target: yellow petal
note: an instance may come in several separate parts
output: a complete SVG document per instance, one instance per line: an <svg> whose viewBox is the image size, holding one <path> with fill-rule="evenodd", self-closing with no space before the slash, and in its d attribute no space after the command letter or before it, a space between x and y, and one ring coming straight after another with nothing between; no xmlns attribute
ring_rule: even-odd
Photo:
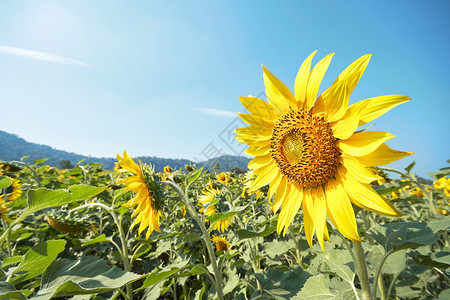
<svg viewBox="0 0 450 300"><path fill-rule="evenodd" d="M340 160L342 165L344 166L350 175L360 182L369 184L372 182L380 179L380 177L375 174L362 165L357 159L352 157L348 155L342 155Z"/></svg>
<svg viewBox="0 0 450 300"><path fill-rule="evenodd" d="M125 150L123 153L123 160L119 162L121 166L131 172L135 174L139 174L141 172L140 168L128 154Z"/></svg>
<svg viewBox="0 0 450 300"><path fill-rule="evenodd" d="M350 107L365 104L365 105L360 118L359 126L363 125L377 118L396 106L400 104L404 103L410 100L410 98L406 96L400 95L387 95L371 98L357 102Z"/></svg>
<svg viewBox="0 0 450 300"><path fill-rule="evenodd" d="M341 234L353 241L360 242L361 240L358 234L357 225L354 211L352 205L348 196L343 187L342 182L338 176L338 181L333 179L329 180L326 186L327 213L330 219L335 226Z"/></svg>
<svg viewBox="0 0 450 300"><path fill-rule="evenodd" d="M368 155L362 156L356 158L364 165L372 167L384 165L388 164L403 158L410 155L414 154L414 152L405 152L392 149L384 143L373 152Z"/></svg>
<svg viewBox="0 0 450 300"><path fill-rule="evenodd" d="M304 226L306 238L309 245L312 249L312 239L314 232L314 221L311 214L313 210L314 206L313 205L313 199L309 190L310 189L304 189L303 210Z"/></svg>
<svg viewBox="0 0 450 300"><path fill-rule="evenodd" d="M280 115L273 107L272 105L256 97L248 96L250 97L239 97L240 100L244 107L251 113L263 119L270 121L277 119Z"/></svg>
<svg viewBox="0 0 450 300"><path fill-rule="evenodd" d="M282 108L282 112L288 111L290 107L297 109L297 104L294 96L290 90L275 76L263 65L264 75L264 81L266 90L266 94L269 101L274 107L278 107Z"/></svg>
<svg viewBox="0 0 450 300"><path fill-rule="evenodd" d="M325 116L325 112L323 95L322 93L316 100L313 107L312 112L314 116Z"/></svg>
<svg viewBox="0 0 450 300"><path fill-rule="evenodd" d="M269 145L270 138L264 137L263 138L255 136L251 137L247 135L242 135L238 134L235 136L236 140L244 144L254 146L261 147L265 147Z"/></svg>
<svg viewBox="0 0 450 300"><path fill-rule="evenodd" d="M370 60L372 54L368 54L363 56L356 60L345 69L337 78L333 84L334 84L340 81L345 81L347 82L348 90L349 94L351 94L359 81L367 66Z"/></svg>
<svg viewBox="0 0 450 300"><path fill-rule="evenodd" d="M303 200L303 194L302 189L294 185L292 185L289 193L285 195L283 202L282 209L278 219L277 228L278 235L284 228L283 235L284 236L287 230L298 211L300 207Z"/></svg>
<svg viewBox="0 0 450 300"><path fill-rule="evenodd" d="M384 200L381 196L377 194L369 184L360 183L354 178L353 178L342 166L338 168L339 175L342 181L344 188L352 202L356 205L369 211L388 216L399 216L404 215L400 212L388 202Z"/></svg>
<svg viewBox="0 0 450 300"><path fill-rule="evenodd" d="M150 222L150 212L151 208L149 204L144 212L141 213L144 215L143 219L140 224L138 231L139 236L143 230L148 227L148 226Z"/></svg>
<svg viewBox="0 0 450 300"><path fill-rule="evenodd" d="M304 61L299 69L299 70L296 77L294 90L297 103L297 107L300 108L304 107L306 99L306 94L310 73L311 63L314 56L317 52L317 50L316 50L307 57Z"/></svg>
<svg viewBox="0 0 450 300"><path fill-rule="evenodd" d="M362 156L370 154L378 148L384 142L396 136L389 133L381 131L362 131L354 134L346 140L342 140L338 142L340 149L346 154L354 156Z"/></svg>
<svg viewBox="0 0 450 300"><path fill-rule="evenodd" d="M344 82L337 84L333 91L323 98L324 104L324 109L327 122L334 122L340 120L344 115L346 111L348 106L350 93L349 93L347 85L345 81Z"/></svg>
<svg viewBox="0 0 450 300"><path fill-rule="evenodd" d="M265 129L260 127L252 126L246 126L248 127L237 128L233 130L238 134L238 135L251 137L252 138L258 138L261 140L270 139L272 135L272 130L270 129Z"/></svg>
<svg viewBox="0 0 450 300"><path fill-rule="evenodd" d="M333 52L318 62L311 72L308 83L306 95L306 101L305 106L308 110L312 107L317 97L318 91L323 78L327 70L332 58L334 54Z"/></svg>
<svg viewBox="0 0 450 300"><path fill-rule="evenodd" d="M284 176L280 173L278 173L275 178L270 185L267 196L268 200L270 201L273 195L277 190L280 184L283 177Z"/></svg>
<svg viewBox="0 0 450 300"><path fill-rule="evenodd" d="M272 161L267 165L267 166L261 169L261 172L257 177L249 190L249 194L268 184L273 180L278 173L278 168L276 164Z"/></svg>
<svg viewBox="0 0 450 300"><path fill-rule="evenodd" d="M282 177L279 187L276 191L273 206L272 204L272 209L274 213L279 209L282 203L284 197L287 190L289 190L289 186L285 177Z"/></svg>
<svg viewBox="0 0 450 300"><path fill-rule="evenodd" d="M127 201L127 206L130 207L140 203L149 199L149 193L147 187L146 189L142 189L137 195L128 202Z"/></svg>
<svg viewBox="0 0 450 300"><path fill-rule="evenodd" d="M274 125L274 123L270 121L268 121L257 116L252 114L247 114L239 113L238 111L238 114L241 118L244 121L250 125L251 125L265 129L272 129Z"/></svg>
<svg viewBox="0 0 450 300"><path fill-rule="evenodd" d="M349 107L346 111L344 116L340 120L336 122L331 125L333 134L337 138L344 140L350 138L357 128L359 123L361 112L365 105L354 107Z"/></svg>
<svg viewBox="0 0 450 300"><path fill-rule="evenodd" d="M270 154L268 154L261 156L257 156L252 159L248 164L249 169L252 170L258 169L263 166L265 166L272 162L272 158L271 158Z"/></svg>
<svg viewBox="0 0 450 300"><path fill-rule="evenodd" d="M249 148L244 151L247 155L254 156L259 156L268 154L270 151L270 147L260 147L250 146Z"/></svg>
<svg viewBox="0 0 450 300"><path fill-rule="evenodd" d="M321 186L311 190L311 194L313 198L313 202L314 206L312 210L313 211L309 210L314 221L314 226L317 238L320 245L323 251L325 251L324 246L324 234L326 223L326 202L325 195Z"/></svg>

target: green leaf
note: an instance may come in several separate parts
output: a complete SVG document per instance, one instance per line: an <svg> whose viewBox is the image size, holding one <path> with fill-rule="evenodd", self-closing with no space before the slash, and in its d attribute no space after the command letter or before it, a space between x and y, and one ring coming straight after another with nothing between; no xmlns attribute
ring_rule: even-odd
<svg viewBox="0 0 450 300"><path fill-rule="evenodd" d="M412 183L409 181L403 181L405 182L387 183L382 185L374 186L373 187L376 192L380 195L382 195L390 193L395 192Z"/></svg>
<svg viewBox="0 0 450 300"><path fill-rule="evenodd" d="M205 291L206 286L204 284L203 286L199 291L198 289L195 295L194 300L201 300L203 299L203 295Z"/></svg>
<svg viewBox="0 0 450 300"><path fill-rule="evenodd" d="M383 265L382 269L382 273L389 274L397 274L401 272L406 266L407 261L406 258L406 250L400 250L402 251L395 252L389 255ZM370 247L367 255L366 256L366 260L370 268L374 274L385 254L384 248L380 245L375 245Z"/></svg>
<svg viewBox="0 0 450 300"><path fill-rule="evenodd" d="M208 272L207 267L203 264L199 264L197 265L196 265L192 268L190 272L192 276L193 275L196 275L203 274Z"/></svg>
<svg viewBox="0 0 450 300"><path fill-rule="evenodd" d="M236 271L236 268L234 267L230 267L232 268L228 268L225 272L226 276L228 279L226 282L225 286L223 288L223 295L226 295L232 292L239 284L240 280L239 276Z"/></svg>
<svg viewBox="0 0 450 300"><path fill-rule="evenodd" d="M34 246L25 253L23 260L18 267L14 270L13 275L22 272L27 272L27 273L14 277L10 281L11 283L16 284L25 280L30 279L34 277L43 273L47 267L55 260L59 253L63 251L65 247L66 242L62 240L55 240L49 241L42 242Z"/></svg>
<svg viewBox="0 0 450 300"><path fill-rule="evenodd" d="M430 267L442 268L443 269L448 268L450 264L450 252L446 251L439 251L441 252L434 253L430 255L422 255L418 254L414 255L414 259L418 264L423 265Z"/></svg>
<svg viewBox="0 0 450 300"><path fill-rule="evenodd" d="M16 264L23 261L23 256L13 256L11 257L7 257L3 260L1 268L6 268L8 266Z"/></svg>
<svg viewBox="0 0 450 300"><path fill-rule="evenodd" d="M295 300L318 300L335 299L335 295L330 291L329 286L323 274L319 274L308 278L300 292L296 296L290 299Z"/></svg>
<svg viewBox="0 0 450 300"><path fill-rule="evenodd" d="M407 172L408 173L410 173L411 169L415 166L415 161L412 162L412 163L408 165L405 169Z"/></svg>
<svg viewBox="0 0 450 300"><path fill-rule="evenodd" d="M450 169L444 169L436 172L428 173L429 176L433 178L434 181L438 180L438 179L447 175L450 175Z"/></svg>
<svg viewBox="0 0 450 300"><path fill-rule="evenodd" d="M0 189L7 188L12 184L12 181L10 177L8 177L0 176Z"/></svg>
<svg viewBox="0 0 450 300"><path fill-rule="evenodd" d="M70 261L66 259L57 260L52 263L43 274L41 282L41 287L36 296L31 298L35 300L46 300L55 297L60 297L76 295L94 294L107 292L121 287L142 278L142 276L131 272L127 272L114 267L109 267L106 261L90 256L82 256L78 261Z"/></svg>
<svg viewBox="0 0 450 300"><path fill-rule="evenodd" d="M438 240L438 232L442 230L447 230L450 225L450 219L446 219L446 220L428 223L412 222L403 222L391 223L383 225L379 225L372 228L367 233L374 238L379 243L383 246L386 252L393 251L397 251L402 249L415 248L425 245L430 245L434 243Z"/></svg>
<svg viewBox="0 0 450 300"><path fill-rule="evenodd" d="M274 257L278 255L281 255L292 249L295 249L295 244L294 240L291 239L287 241L279 241L275 240L271 242L267 242L262 245L263 249L263 255L267 255L271 257Z"/></svg>
<svg viewBox="0 0 450 300"><path fill-rule="evenodd" d="M156 235L156 239L154 240L158 241L170 238L177 235L179 233L175 232L172 232L170 233L163 231L161 233L157 233ZM154 234L152 237L155 236Z"/></svg>
<svg viewBox="0 0 450 300"><path fill-rule="evenodd" d="M406 250L402 250L396 252L392 254L388 257L383 265L382 269L382 273L387 274L392 274L394 275L399 273L405 269L406 267L407 262L406 255Z"/></svg>
<svg viewBox="0 0 450 300"><path fill-rule="evenodd" d="M446 300L450 299L450 289L446 289L444 290L440 293L438 299L436 300Z"/></svg>
<svg viewBox="0 0 450 300"><path fill-rule="evenodd" d="M0 284L0 299L14 299L25 300L27 299L25 295L19 291L18 292L12 284L7 282L1 281Z"/></svg>
<svg viewBox="0 0 450 300"><path fill-rule="evenodd" d="M34 161L35 165L38 165L43 163L47 161L49 158L43 158L45 159L35 160Z"/></svg>
<svg viewBox="0 0 450 300"><path fill-rule="evenodd" d="M168 278L187 267L187 266L189 262L187 261L183 261L178 263L172 264L160 271L156 270L149 274L143 284L138 290L144 289L150 286L158 283Z"/></svg>
<svg viewBox="0 0 450 300"><path fill-rule="evenodd" d="M235 207L229 211L225 213L217 213L207 217L207 221L208 220L213 224L217 222L225 219L230 218L239 213L245 210L248 206L248 205L244 206Z"/></svg>
<svg viewBox="0 0 450 300"><path fill-rule="evenodd" d="M352 284L355 276L354 270L355 270L354 264L352 260L351 256L347 250L334 249L320 254L319 253L318 257L325 262L328 267L329 267L329 271L337 275L347 282Z"/></svg>
<svg viewBox="0 0 450 300"><path fill-rule="evenodd" d="M194 172L189 176L186 179L186 188L187 188L200 177L204 168L205 167L202 167Z"/></svg>
<svg viewBox="0 0 450 300"><path fill-rule="evenodd" d="M84 246L82 247L94 244L103 242L107 242L110 241L106 238L105 234L101 234L103 235L98 236L92 240L85 242L81 245Z"/></svg>
<svg viewBox="0 0 450 300"><path fill-rule="evenodd" d="M104 191L108 187L96 187L84 185L74 185L70 187L68 191L62 190L52 190L41 188L34 190L30 190L28 193L28 207L24 213L24 214L29 215L40 210L48 208L57 207L74 202L85 200L89 199L99 194Z"/></svg>
<svg viewBox="0 0 450 300"><path fill-rule="evenodd" d="M272 297L276 299L288 299L295 295L303 286L307 279L310 275L299 268L292 268L286 272L276 269L270 269L263 271L260 273L253 274L260 283L263 290Z"/></svg>
<svg viewBox="0 0 450 300"><path fill-rule="evenodd" d="M244 229L238 230L237 229L236 233L239 238L239 240L247 239L248 238L263 237L267 236L276 231L276 227L275 226L267 225L264 229L258 232L255 232Z"/></svg>
<svg viewBox="0 0 450 300"><path fill-rule="evenodd" d="M201 239L201 238L202 237L197 234L193 233L189 233L184 236L183 240L185 243L188 242L193 242L197 241Z"/></svg>

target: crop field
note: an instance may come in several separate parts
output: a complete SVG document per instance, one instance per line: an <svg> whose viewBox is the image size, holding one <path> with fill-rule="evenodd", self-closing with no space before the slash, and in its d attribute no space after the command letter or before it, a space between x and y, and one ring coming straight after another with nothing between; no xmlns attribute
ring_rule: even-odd
<svg viewBox="0 0 450 300"><path fill-rule="evenodd" d="M302 211L295 215L288 229L278 235L277 224L280 215L273 206L275 200L268 196L268 185L251 192L254 175L223 172L210 173L191 165L182 170L172 170L169 166L161 173L153 172L152 167L134 162L126 152L114 172L105 170L98 164L80 162L74 168L63 170L47 166L44 159L31 164L22 162L2 162L0 182L2 190L1 220L2 230L0 241L1 264L0 299L189 299L362 299L364 271L367 277L371 297L383 299L449 299L449 272L450 260L448 230L450 222L448 218L450 185L448 168L431 174L428 181L414 176L412 164L405 170L373 169L381 178L372 184L377 193L405 215L398 217L388 217L355 208L357 226L362 242L353 242L343 236L329 220L325 223L329 238L322 247L315 237L310 246L305 234L305 223ZM152 205L144 204L148 192L153 200ZM358 256L362 256L365 263L362 267ZM391 179L396 173L401 179Z"/></svg>

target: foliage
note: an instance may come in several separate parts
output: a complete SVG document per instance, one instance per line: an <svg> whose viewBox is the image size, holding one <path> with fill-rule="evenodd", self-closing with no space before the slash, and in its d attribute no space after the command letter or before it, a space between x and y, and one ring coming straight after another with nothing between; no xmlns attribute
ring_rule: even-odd
<svg viewBox="0 0 450 300"><path fill-rule="evenodd" d="M165 182L155 182L162 190L162 203L161 232L155 232L145 241L145 231L139 236L136 229L130 230L133 210L123 207L134 195L116 182L119 174L105 169L98 163L79 163L73 169L61 170L44 164L49 161L38 161L32 164L22 163L15 169L4 170L0 182L3 193L7 192L12 178L20 179L24 193L20 199L3 203L7 209L2 215L8 217L12 223L2 220L1 244L0 299L65 299L72 296L76 299L214 299L219 285L224 299L362 299L361 285L354 259L354 249L329 222L330 241L325 243L325 252L316 244L310 249L304 236L302 214L298 213L285 237L276 233L277 215L271 211L266 187L257 193L249 194L243 190L243 174L227 173L225 183L206 169L195 168L190 172L180 171L173 165L173 174L158 174ZM438 210L449 210L449 198L444 189L418 182L424 190L419 194L411 168L407 170L406 176L376 187L377 191L393 203L405 216L394 219L359 210L357 218L371 284L378 299L446 299L449 293L450 249L448 234L450 219ZM207 188L214 188L220 191L212 202L218 212L208 216L198 211L202 208L197 201ZM227 250L214 249L212 256L207 247L216 247L209 239L213 234L225 238L232 246ZM231 218L231 225L224 234L215 230L215 223ZM442 170L434 174L436 180L447 174ZM49 218L67 227L51 226ZM77 231L65 231L71 226L77 226ZM186 206L185 200L192 204L193 212ZM218 267L219 277L214 269L214 263ZM220 161L221 170L227 165Z"/></svg>

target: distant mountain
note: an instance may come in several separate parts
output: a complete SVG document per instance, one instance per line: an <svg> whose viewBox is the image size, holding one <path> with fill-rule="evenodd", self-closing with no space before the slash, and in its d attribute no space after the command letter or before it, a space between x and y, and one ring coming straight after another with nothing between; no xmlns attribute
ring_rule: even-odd
<svg viewBox="0 0 450 300"><path fill-rule="evenodd" d="M30 156L24 160L30 162L41 159L48 158L45 164L56 167L60 167L60 162L64 160L69 160L74 166L81 160L85 159L86 163L94 162L103 164L106 169L113 169L114 164L117 160L114 158L100 158L81 155L74 153L55 149L49 146L28 142L14 134L11 134L0 130L0 160L7 161L17 161L26 156ZM250 159L242 156L223 155L200 163L195 163L187 159L176 159L152 157L148 156L136 157L135 159L139 160L145 163L154 165L156 171L162 171L164 167L168 165L174 169L182 168L186 165L193 164L200 166L204 165L207 170L212 171L214 166L218 161L221 171L229 171L234 168L247 169L247 165Z"/></svg>

